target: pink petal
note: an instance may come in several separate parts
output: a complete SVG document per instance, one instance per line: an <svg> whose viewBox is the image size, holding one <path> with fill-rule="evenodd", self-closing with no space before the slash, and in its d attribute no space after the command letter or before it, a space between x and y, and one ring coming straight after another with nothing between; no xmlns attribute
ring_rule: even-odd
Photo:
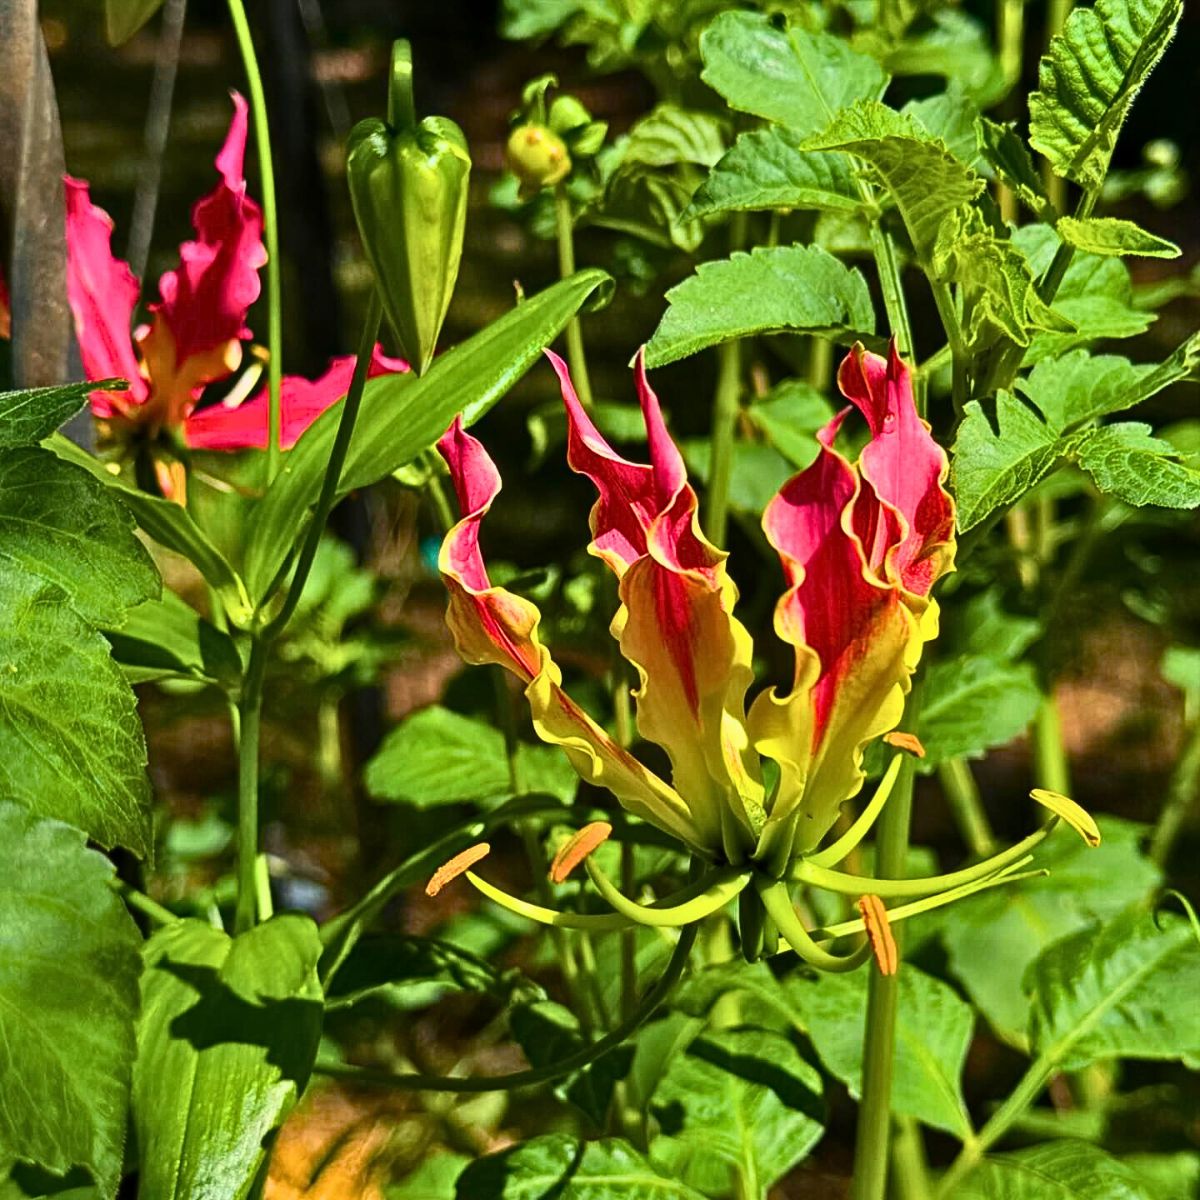
<svg viewBox="0 0 1200 1200"><path fill-rule="evenodd" d="M150 306L173 340L174 361L177 368L193 357L208 356L212 366L198 379L188 379L188 387L197 395L203 384L221 377L221 352L227 343L252 336L245 323L248 310L260 294L259 270L266 262L266 250L261 240L262 220L260 207L248 196L242 170L247 132L248 104L239 94L232 93L234 113L225 143L215 161L222 181L193 207L192 219L197 238L180 246L180 267L163 274L159 281L160 303Z"/></svg>
<svg viewBox="0 0 1200 1200"><path fill-rule="evenodd" d="M188 445L196 449L234 451L251 448L265 449L268 441L268 391L264 388L243 403L234 407L216 404L193 413L184 420L184 437ZM281 441L284 450L291 449L299 438L324 411L346 395L353 373L355 356L335 357L324 374L312 381L300 376L284 376L281 388ZM409 366L403 360L386 356L377 343L367 377L409 371Z"/></svg>
<svg viewBox="0 0 1200 1200"><path fill-rule="evenodd" d="M68 176L64 178L66 207L67 289L86 379L93 380L121 377L131 382L127 392L94 392L91 397L92 412L105 419L118 411L143 404L149 393L133 344L131 326L140 288L127 263L114 257L111 250L113 223L109 215L90 201L88 183Z"/></svg>
<svg viewBox="0 0 1200 1200"><path fill-rule="evenodd" d="M893 339L887 360L856 345L842 362L838 374L839 389L866 417L873 437L861 455L861 471L879 497L903 516L905 525L892 565L903 587L914 595L927 595L936 579L948 569L953 556L954 505L943 486L949 468L945 452L932 438L928 425L918 416L913 400L911 374L899 357ZM878 535L867 542L872 564L878 566L882 544Z"/></svg>

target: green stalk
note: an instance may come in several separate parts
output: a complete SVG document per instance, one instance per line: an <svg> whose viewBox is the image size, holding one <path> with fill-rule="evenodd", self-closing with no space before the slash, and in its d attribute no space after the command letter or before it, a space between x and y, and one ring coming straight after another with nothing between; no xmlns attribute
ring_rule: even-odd
<svg viewBox="0 0 1200 1200"><path fill-rule="evenodd" d="M236 878L235 933L242 933L257 923L259 806L259 749L264 681L269 639L261 634L252 639L249 660L238 705L239 721L238 756L238 828Z"/></svg>
<svg viewBox="0 0 1200 1200"><path fill-rule="evenodd" d="M997 36L1000 68L1009 93L1002 109L1009 120L1015 117L1012 91L1020 82L1023 54L1025 0L997 0L996 9ZM1016 194L1001 182L997 182L997 197L1002 219L1006 222L1016 223L1019 213Z"/></svg>
<svg viewBox="0 0 1200 1200"><path fill-rule="evenodd" d="M946 334L952 357L952 398L956 420L961 420L968 397L968 381L967 376L968 358L965 340L955 302L948 284L942 281L935 281L931 275L930 280L933 297Z"/></svg>
<svg viewBox="0 0 1200 1200"><path fill-rule="evenodd" d="M710 471L705 503L705 531L710 541L722 547L726 539L728 516L728 497L738 414L741 373L741 343L736 339L718 346L718 379L714 396L710 445Z"/></svg>
<svg viewBox="0 0 1200 1200"><path fill-rule="evenodd" d="M264 237L267 254L268 348L268 478L273 479L278 472L281 456L282 301L276 194L268 116L263 85L243 0L227 0L247 80L260 168Z"/></svg>
<svg viewBox="0 0 1200 1200"><path fill-rule="evenodd" d="M898 998L898 973L889 977L873 969L869 978L864 1051L862 1097L859 1109L851 1200L885 1200L891 1143L891 1098L894 1067L894 1038ZM915 774L915 759L905 755L897 783L878 821L876 873L882 877L900 878L905 870ZM914 728L920 707L920 684L914 686L906 713L907 727ZM898 930L895 934L898 946L902 938Z"/></svg>
<svg viewBox="0 0 1200 1200"><path fill-rule="evenodd" d="M1056 700L1051 692L1044 698L1036 716L1034 727L1034 771L1038 786L1065 795L1070 795L1071 785L1069 765L1063 742L1060 716Z"/></svg>
<svg viewBox="0 0 1200 1200"><path fill-rule="evenodd" d="M895 1135L892 1150L892 1168L895 1178L894 1190L898 1200L928 1200L932 1193L922 1133L919 1123L912 1117L897 1118Z"/></svg>
<svg viewBox="0 0 1200 1200"><path fill-rule="evenodd" d="M1161 867L1165 867L1180 831L1200 791L1200 716L1194 716L1186 736L1183 752L1172 774L1165 803L1155 827L1149 850L1150 858Z"/></svg>
<svg viewBox="0 0 1200 1200"><path fill-rule="evenodd" d="M159 925L167 925L180 921L180 917L144 893L121 880L113 878L112 885L129 907L137 910Z"/></svg>
<svg viewBox="0 0 1200 1200"><path fill-rule="evenodd" d="M993 852L995 837L982 802L980 792L968 762L960 757L954 757L940 764L938 770L939 779L946 799L959 830L973 855L985 857Z"/></svg>
<svg viewBox="0 0 1200 1200"><path fill-rule="evenodd" d="M572 217L569 197L564 185L560 183L554 189L557 246L560 277L566 279L576 272ZM581 405L589 411L594 403L584 347L581 323L578 316L573 316L567 324L566 331L568 358L572 379Z"/></svg>
<svg viewBox="0 0 1200 1200"><path fill-rule="evenodd" d="M1049 0L1047 8L1044 48L1048 50L1052 39L1061 32L1073 6L1073 0ZM1047 161L1043 165L1043 178L1048 196L1057 211L1062 212L1066 199L1066 182L1054 173Z"/></svg>
<svg viewBox="0 0 1200 1200"><path fill-rule="evenodd" d="M893 241L883 230L876 220L870 225L870 238L889 324L896 339L900 354L913 364L913 340L906 302L904 295Z"/></svg>

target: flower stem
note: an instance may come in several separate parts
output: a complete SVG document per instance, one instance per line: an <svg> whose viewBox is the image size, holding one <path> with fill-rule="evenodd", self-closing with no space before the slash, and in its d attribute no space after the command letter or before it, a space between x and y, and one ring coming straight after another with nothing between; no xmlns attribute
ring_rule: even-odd
<svg viewBox="0 0 1200 1200"><path fill-rule="evenodd" d="M992 853L995 843L995 837L982 802L979 788L968 762L959 756L945 761L939 765L938 774L942 789L960 832L973 855L985 857Z"/></svg>
<svg viewBox="0 0 1200 1200"><path fill-rule="evenodd" d="M243 0L227 0L248 84L260 170L264 235L267 255L268 347L268 478L273 479L278 472L281 456L282 303L281 279L275 182L268 116L263 85Z"/></svg>
<svg viewBox="0 0 1200 1200"><path fill-rule="evenodd" d="M564 185L558 184L554 190L557 247L560 277L565 279L574 274L576 269L571 208L569 198ZM573 316L567 324L566 331L568 358L572 379L580 402L585 409L590 410L594 403L585 353L581 324L578 316Z"/></svg>
<svg viewBox="0 0 1200 1200"><path fill-rule="evenodd" d="M1035 718L1034 731L1034 772L1038 786L1068 796L1071 790L1069 765L1063 742L1059 710L1054 694L1050 693L1044 698Z"/></svg>
<svg viewBox="0 0 1200 1200"><path fill-rule="evenodd" d="M709 481L706 496L706 534L715 545L722 546L726 538L728 515L728 500L738 413L741 370L741 344L735 339L718 347L718 380L714 396L710 445L711 449Z"/></svg>
<svg viewBox="0 0 1200 1200"><path fill-rule="evenodd" d="M268 639L261 634L252 639L249 660L238 705L239 723L238 754L239 765L238 786L237 891L235 910L235 933L242 933L257 923L259 804L259 750L264 677L268 651Z"/></svg>
<svg viewBox="0 0 1200 1200"><path fill-rule="evenodd" d="M894 1061L894 1036L899 994L899 974L887 976L873 969L869 979L863 1063L863 1083L856 1138L851 1200L885 1200L891 1137L891 1098ZM897 783L878 821L876 874L897 879L905 873L916 761L905 755ZM906 713L906 729L915 727L920 705L920 684L914 686Z"/></svg>
<svg viewBox="0 0 1200 1200"><path fill-rule="evenodd" d="M1155 827L1149 850L1150 858L1161 867L1165 867L1181 828L1200 791L1200 715L1195 715L1186 734L1183 751L1173 772L1168 789L1166 800Z"/></svg>

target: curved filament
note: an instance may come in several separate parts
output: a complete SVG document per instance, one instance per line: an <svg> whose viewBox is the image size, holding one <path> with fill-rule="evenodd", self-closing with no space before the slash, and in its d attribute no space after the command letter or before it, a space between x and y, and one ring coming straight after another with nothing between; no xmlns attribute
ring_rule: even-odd
<svg viewBox="0 0 1200 1200"><path fill-rule="evenodd" d="M584 863L593 884L618 914L640 924L653 927L683 926L701 920L722 908L746 887L751 877L750 872L715 871L688 889L684 889L652 906L645 906L631 900L619 891L592 859L588 858ZM703 890L680 904L672 902L702 884Z"/></svg>
<svg viewBox="0 0 1200 1200"><path fill-rule="evenodd" d="M818 945L795 912L786 884L782 882L764 880L756 883L765 909L777 926L779 933L797 954L811 965L821 970L837 973L849 972L861 966L872 954L870 942L866 941L849 955L833 954Z"/></svg>
<svg viewBox="0 0 1200 1200"><path fill-rule="evenodd" d="M895 754L869 803L847 831L828 847L808 857L807 861L822 867L832 867L846 858L861 842L869 832L893 789L905 755Z"/></svg>
<svg viewBox="0 0 1200 1200"><path fill-rule="evenodd" d="M617 913L607 914L585 914L566 912L545 907L512 896L468 870L464 876L478 891L501 906L518 915L548 926L597 932L615 931L630 928L633 922Z"/></svg>

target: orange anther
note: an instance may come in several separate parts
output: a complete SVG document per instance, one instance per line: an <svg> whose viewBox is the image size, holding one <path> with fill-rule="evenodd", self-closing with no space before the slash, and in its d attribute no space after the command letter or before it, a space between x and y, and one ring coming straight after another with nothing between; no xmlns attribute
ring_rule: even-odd
<svg viewBox="0 0 1200 1200"><path fill-rule="evenodd" d="M886 976L894 975L898 969L899 961L898 950L891 929L887 911L880 897L868 894L860 897L857 903L874 956L881 973Z"/></svg>
<svg viewBox="0 0 1200 1200"><path fill-rule="evenodd" d="M612 826L608 822L599 821L590 823L571 836L559 849L552 861L549 871L549 879L556 884L564 882L574 870L578 866L600 845L612 834Z"/></svg>
<svg viewBox="0 0 1200 1200"><path fill-rule="evenodd" d="M426 896L434 897L448 884L490 853L490 843L480 843L466 849L453 857L435 871L425 888Z"/></svg>
<svg viewBox="0 0 1200 1200"><path fill-rule="evenodd" d="M899 731L893 731L884 735L883 741L888 744L901 749L909 751L919 758L924 758L926 753L925 749L915 734Z"/></svg>

